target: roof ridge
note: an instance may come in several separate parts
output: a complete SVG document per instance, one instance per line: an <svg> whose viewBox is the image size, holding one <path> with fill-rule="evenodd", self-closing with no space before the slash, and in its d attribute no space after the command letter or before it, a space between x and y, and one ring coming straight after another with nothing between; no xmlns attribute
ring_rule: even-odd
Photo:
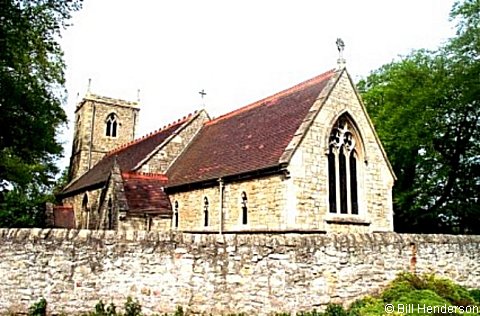
<svg viewBox="0 0 480 316"><path fill-rule="evenodd" d="M128 172L122 172L122 177L125 179L130 179L134 178L139 179L139 178L144 179L153 179L164 180L168 180L168 178L166 174L162 173L156 173L136 172L130 172L126 171Z"/></svg>
<svg viewBox="0 0 480 316"><path fill-rule="evenodd" d="M268 101L299 90L307 86L315 83L321 79L325 79L326 77L335 73L337 69L332 69L321 74L288 88L280 91L274 94L260 100L254 102L242 107L222 115L205 123L205 125L212 125L218 122L246 111L256 107Z"/></svg>
<svg viewBox="0 0 480 316"><path fill-rule="evenodd" d="M184 123L185 122L192 117L198 112L196 111L192 112L194 113L190 113L182 118L163 126L163 127L142 136L129 142L122 144L108 152L107 153L103 158L111 157L112 155L121 151L126 148L127 148L144 140L159 134L160 133L173 126Z"/></svg>

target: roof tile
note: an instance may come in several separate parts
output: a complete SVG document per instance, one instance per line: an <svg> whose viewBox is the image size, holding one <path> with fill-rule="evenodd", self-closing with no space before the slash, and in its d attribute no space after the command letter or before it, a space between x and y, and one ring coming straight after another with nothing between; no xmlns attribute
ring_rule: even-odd
<svg viewBox="0 0 480 316"><path fill-rule="evenodd" d="M204 181L263 169L279 165L280 158L313 104L334 74L334 69L288 89L207 122L199 134L185 151L167 172L169 179L168 187Z"/></svg>

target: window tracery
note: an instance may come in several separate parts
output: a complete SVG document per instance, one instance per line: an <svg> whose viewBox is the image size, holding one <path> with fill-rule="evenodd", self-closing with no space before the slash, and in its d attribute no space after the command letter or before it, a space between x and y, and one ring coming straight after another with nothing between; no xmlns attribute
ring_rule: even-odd
<svg viewBox="0 0 480 316"><path fill-rule="evenodd" d="M329 191L329 205L330 213L351 214L355 215L359 213L358 200L358 172L357 164L358 156L357 139L353 125L346 115L342 115L337 121L332 129L329 139L328 164L328 171L329 181L328 185Z"/></svg>
<svg viewBox="0 0 480 316"><path fill-rule="evenodd" d="M108 115L106 122L106 136L111 137L117 137L117 128L118 124L117 119L114 113L112 113Z"/></svg>

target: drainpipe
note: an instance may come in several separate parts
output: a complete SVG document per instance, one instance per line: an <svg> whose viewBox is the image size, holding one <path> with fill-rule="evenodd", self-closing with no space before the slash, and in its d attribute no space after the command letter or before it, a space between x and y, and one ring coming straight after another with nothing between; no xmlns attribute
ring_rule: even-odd
<svg viewBox="0 0 480 316"><path fill-rule="evenodd" d="M223 199L224 187L224 183L222 178L220 178L218 179L219 185L219 234L221 235L223 231Z"/></svg>
<svg viewBox="0 0 480 316"><path fill-rule="evenodd" d="M93 136L94 130L95 114L96 110L95 103L93 103L93 107L91 125L89 150L88 166L88 170L87 171L91 169L92 153L92 148L93 140L94 134Z"/></svg>

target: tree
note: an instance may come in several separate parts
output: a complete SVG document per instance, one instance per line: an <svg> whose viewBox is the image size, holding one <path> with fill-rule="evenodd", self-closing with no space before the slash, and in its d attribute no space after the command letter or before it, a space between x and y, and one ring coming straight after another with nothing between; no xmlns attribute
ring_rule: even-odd
<svg viewBox="0 0 480 316"><path fill-rule="evenodd" d="M0 199L0 212L10 212L8 203L11 199L10 190L15 194L25 194L27 199L36 200L35 196L28 196L34 192L41 192L52 185L54 176L58 171L54 160L62 154L62 147L55 137L56 132L60 125L66 122L66 116L61 106L65 96L64 81L64 68L63 53L58 41L64 28L73 11L78 10L81 6L81 0L68 1L58 0L0 0L0 127Z"/></svg>
<svg viewBox="0 0 480 316"><path fill-rule="evenodd" d="M480 189L480 104L479 13L480 2L476 0L469 0L456 3L452 11L452 18L457 19L458 25L457 35L444 47L435 52L417 51L399 61L390 63L375 71L366 79L359 83L366 105L370 112L380 137L384 142L386 149L398 178L394 188L395 230L403 232L425 232L476 233L480 232L480 210L478 196Z"/></svg>

